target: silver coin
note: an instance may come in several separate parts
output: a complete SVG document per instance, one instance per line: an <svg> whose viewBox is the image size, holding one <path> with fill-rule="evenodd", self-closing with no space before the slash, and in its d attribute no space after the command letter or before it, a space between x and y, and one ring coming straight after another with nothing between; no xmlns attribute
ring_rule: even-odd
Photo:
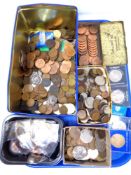
<svg viewBox="0 0 131 175"><path fill-rule="evenodd" d="M80 134L80 138L83 143L89 143L93 140L93 136L91 131L88 129L83 129Z"/></svg>
<svg viewBox="0 0 131 175"><path fill-rule="evenodd" d="M49 95L51 96L48 96L47 103L51 105L55 105L57 102L57 97L53 95Z"/></svg>
<svg viewBox="0 0 131 175"><path fill-rule="evenodd" d="M122 104L125 100L125 96L124 92L118 89L113 91L112 90L111 97L113 102L118 104Z"/></svg>
<svg viewBox="0 0 131 175"><path fill-rule="evenodd" d="M121 81L123 75L122 74L121 70L111 70L109 73L109 79L113 82L115 83Z"/></svg>
<svg viewBox="0 0 131 175"><path fill-rule="evenodd" d="M44 78L43 80L42 78L42 84L45 86L43 87L48 87L52 84L51 83L50 79Z"/></svg>
<svg viewBox="0 0 131 175"><path fill-rule="evenodd" d="M105 85L106 82L104 77L102 76L97 76L95 79L95 83L100 86Z"/></svg>
<svg viewBox="0 0 131 175"><path fill-rule="evenodd" d="M97 149L91 150L93 149L89 149L88 152L88 156L89 158L94 160L98 157L99 153Z"/></svg>
<svg viewBox="0 0 131 175"><path fill-rule="evenodd" d="M49 90L50 94L57 96L59 91L59 87L58 87L54 85L52 85Z"/></svg>
<svg viewBox="0 0 131 175"><path fill-rule="evenodd" d="M93 108L94 98L93 97L89 97L84 100L85 105L88 109L92 109Z"/></svg>
<svg viewBox="0 0 131 175"><path fill-rule="evenodd" d="M32 73L30 77L30 80L32 84L38 85L41 84L42 80L42 76L40 76L40 74L36 71L32 72Z"/></svg>
<svg viewBox="0 0 131 175"><path fill-rule="evenodd" d="M76 146L73 148L73 152L71 153L73 153L73 157L77 160L83 160L85 156L86 157L88 154L88 150L83 146Z"/></svg>

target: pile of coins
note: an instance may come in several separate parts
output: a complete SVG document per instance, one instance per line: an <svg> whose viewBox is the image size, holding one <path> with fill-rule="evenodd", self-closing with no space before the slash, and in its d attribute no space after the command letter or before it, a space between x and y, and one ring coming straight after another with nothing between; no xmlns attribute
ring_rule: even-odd
<svg viewBox="0 0 131 175"><path fill-rule="evenodd" d="M69 127L71 128L66 128L65 133L65 161L70 161L74 162L77 161L81 161L81 163L86 161L89 162L93 160L94 161L99 162L106 161L107 156L106 141L106 134L107 134L106 130L90 128L80 127Z"/></svg>
<svg viewBox="0 0 131 175"><path fill-rule="evenodd" d="M101 65L102 63L102 61L101 60L98 51L99 53L98 44L98 26L94 25L89 25L87 26L79 26L78 31L78 45L79 61L79 65L81 66L90 65L88 64L93 65Z"/></svg>
<svg viewBox="0 0 131 175"><path fill-rule="evenodd" d="M54 31L55 36L53 39L49 39L45 41L46 47L44 48L37 48L35 42L31 41L26 47L26 51L21 52L20 62L20 66L24 73L23 81L22 96L22 106L26 106L32 112L45 114L49 114L53 113L58 114L73 114L75 111L75 48L74 50L75 44L75 40L68 41L67 39L60 38L62 34L57 30Z"/></svg>
<svg viewBox="0 0 131 175"><path fill-rule="evenodd" d="M111 102L109 86L104 68L97 66L97 67L78 68L78 79L79 83L78 92L79 90L78 99L78 103L79 101L78 108L77 116L78 118L78 122L85 124L88 123L93 122L102 123L106 123L110 120L111 112Z"/></svg>

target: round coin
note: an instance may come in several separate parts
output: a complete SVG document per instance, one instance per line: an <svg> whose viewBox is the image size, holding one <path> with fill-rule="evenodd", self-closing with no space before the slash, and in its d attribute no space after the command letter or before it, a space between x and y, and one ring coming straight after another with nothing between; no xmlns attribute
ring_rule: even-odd
<svg viewBox="0 0 131 175"><path fill-rule="evenodd" d="M88 153L87 149L83 146L75 146L73 149L73 157L77 160L81 160L85 157L86 157Z"/></svg>

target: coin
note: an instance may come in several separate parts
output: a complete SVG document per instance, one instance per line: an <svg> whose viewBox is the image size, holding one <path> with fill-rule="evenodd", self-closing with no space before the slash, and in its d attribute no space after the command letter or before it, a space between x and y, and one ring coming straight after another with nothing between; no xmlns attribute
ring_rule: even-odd
<svg viewBox="0 0 131 175"><path fill-rule="evenodd" d="M124 92L119 89L115 89L117 90L113 90L111 94L111 98L114 103L118 104L122 104L125 100L125 96Z"/></svg>
<svg viewBox="0 0 131 175"><path fill-rule="evenodd" d="M50 72L51 68L51 65L47 63L45 65L41 70L42 72L46 74Z"/></svg>
<svg viewBox="0 0 131 175"><path fill-rule="evenodd" d="M91 150L93 149L89 149L88 152L88 154L89 158L94 160L98 157L99 153L97 149Z"/></svg>
<svg viewBox="0 0 131 175"><path fill-rule="evenodd" d="M68 108L64 105L63 104L60 108L59 106L59 110L61 114L67 114L68 112Z"/></svg>
<svg viewBox="0 0 131 175"><path fill-rule="evenodd" d="M46 110L45 114L51 114L53 111L53 109L51 105L48 105L46 106Z"/></svg>
<svg viewBox="0 0 131 175"><path fill-rule="evenodd" d="M89 27L90 33L95 34L97 34L98 30L98 27L96 26L91 26Z"/></svg>
<svg viewBox="0 0 131 175"><path fill-rule="evenodd" d="M89 97L86 99L85 99L84 103L85 101L85 106L90 109L94 108L93 107L94 99L93 97Z"/></svg>
<svg viewBox="0 0 131 175"><path fill-rule="evenodd" d="M27 101L30 97L30 94L28 93L23 93L21 98L22 98L23 101Z"/></svg>
<svg viewBox="0 0 131 175"><path fill-rule="evenodd" d="M25 92L29 93L27 92L32 92L33 90L33 86L30 84L25 84L22 90L22 92L27 93Z"/></svg>
<svg viewBox="0 0 131 175"><path fill-rule="evenodd" d="M47 103L51 105L55 105L57 102L57 97L53 95L49 95L51 96L48 96Z"/></svg>
<svg viewBox="0 0 131 175"><path fill-rule="evenodd" d="M80 136L80 129L77 127L71 127L69 130L69 132L70 136L74 139L78 139Z"/></svg>
<svg viewBox="0 0 131 175"><path fill-rule="evenodd" d="M114 147L119 148L123 147L124 146L126 141L125 142L125 137L123 135L119 134L113 134L111 137L111 143Z"/></svg>
<svg viewBox="0 0 131 175"><path fill-rule="evenodd" d="M42 105L44 104L40 105L38 111L39 109L40 113L45 114L47 109L47 105Z"/></svg>
<svg viewBox="0 0 131 175"><path fill-rule="evenodd" d="M26 103L27 106L30 107L34 106L35 102L34 99L28 99Z"/></svg>
<svg viewBox="0 0 131 175"><path fill-rule="evenodd" d="M100 86L105 85L106 81L105 83L105 78L102 76L97 76L95 79L96 84Z"/></svg>
<svg viewBox="0 0 131 175"><path fill-rule="evenodd" d="M83 143L89 143L93 140L93 136L91 131L88 129L83 129L80 134L80 138Z"/></svg>
<svg viewBox="0 0 131 175"><path fill-rule="evenodd" d="M83 34L86 32L86 27L79 27L78 30L78 34L82 35Z"/></svg>
<svg viewBox="0 0 131 175"><path fill-rule="evenodd" d="M59 87L55 86L57 85L52 85L51 87L50 85L49 92L52 96L53 95L57 96L59 91Z"/></svg>
<svg viewBox="0 0 131 175"><path fill-rule="evenodd" d="M67 150L67 155L70 160L73 160L74 159L73 154L73 147L69 147Z"/></svg>
<svg viewBox="0 0 131 175"><path fill-rule="evenodd" d="M40 58L36 60L35 63L36 68L40 69L44 67L45 63L45 61L41 58Z"/></svg>
<svg viewBox="0 0 131 175"><path fill-rule="evenodd" d="M44 78L43 80L42 78L42 83L40 83L44 85L44 87L48 87L52 84L51 83L50 79L46 78Z"/></svg>
<svg viewBox="0 0 131 175"><path fill-rule="evenodd" d="M30 77L30 80L32 84L36 84L37 85L41 83L42 82L42 78L38 73L37 71L33 71Z"/></svg>
<svg viewBox="0 0 131 175"><path fill-rule="evenodd" d="M98 109L94 109L91 113L91 117L93 121L98 121L100 118L100 113Z"/></svg>
<svg viewBox="0 0 131 175"><path fill-rule="evenodd" d="M82 146L75 146L73 149L73 155L74 159L78 160L82 160L86 155L87 157L88 152L86 148Z"/></svg>
<svg viewBox="0 0 131 175"><path fill-rule="evenodd" d="M83 120L87 118L87 115L85 110L79 110L77 113L78 118L81 120Z"/></svg>
<svg viewBox="0 0 131 175"><path fill-rule="evenodd" d="M60 71L64 74L65 74L69 73L71 66L71 62L69 61L63 61L60 67Z"/></svg>
<svg viewBox="0 0 131 175"><path fill-rule="evenodd" d="M56 74L59 68L59 63L57 62L53 62L55 63L51 65L51 69L49 73L52 74Z"/></svg>

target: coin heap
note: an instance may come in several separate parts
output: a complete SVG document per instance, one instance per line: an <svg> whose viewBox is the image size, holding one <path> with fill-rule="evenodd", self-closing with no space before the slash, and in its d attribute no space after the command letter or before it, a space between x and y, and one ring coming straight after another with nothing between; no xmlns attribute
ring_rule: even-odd
<svg viewBox="0 0 131 175"><path fill-rule="evenodd" d="M92 65L101 65L102 63L102 62L99 55L98 50L98 26L93 25L89 25L87 26L79 26L78 31L78 46L79 60L79 64L80 66L89 65L89 64Z"/></svg>
<svg viewBox="0 0 131 175"><path fill-rule="evenodd" d="M106 147L106 131L101 129L91 129L83 127L69 127L71 128L66 128L65 133L65 161L81 161L85 162L85 161L89 162L93 160L94 161L98 162L105 161L106 159L107 152Z"/></svg>
<svg viewBox="0 0 131 175"><path fill-rule="evenodd" d="M48 114L54 113L57 114L73 114L75 111L75 48L74 50L75 42L73 39L69 41L65 39L60 38L62 34L59 30L55 30L54 33L55 38L46 40L45 45L46 43L46 48L37 48L34 40L29 42L29 43L26 47L25 51L21 52L20 62L20 66L23 71L23 79L22 100L22 106L27 107L29 111L37 113Z"/></svg>
<svg viewBox="0 0 131 175"><path fill-rule="evenodd" d="M78 99L78 103L79 101L78 108L77 116L79 122L84 124L92 122L102 123L106 123L110 120L111 112L111 102L110 95L109 86L105 72L104 68L98 66L98 67L79 68L78 71L78 79L79 83L78 92L79 90Z"/></svg>

